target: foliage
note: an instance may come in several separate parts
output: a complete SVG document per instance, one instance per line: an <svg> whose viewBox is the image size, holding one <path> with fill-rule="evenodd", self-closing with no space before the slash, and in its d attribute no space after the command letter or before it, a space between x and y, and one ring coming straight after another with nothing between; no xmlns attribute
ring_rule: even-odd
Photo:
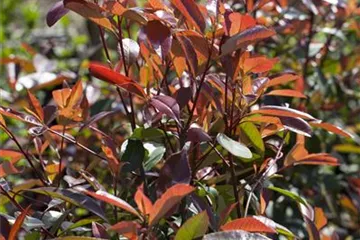
<svg viewBox="0 0 360 240"><path fill-rule="evenodd" d="M289 0L205 1L182 0L118 1L62 0L50 7L45 20L49 27L60 27L67 38L77 39L68 32L77 23L68 16L85 18L89 27L89 42L78 39L70 43L54 37L34 43L19 42L8 28L1 31L1 41L9 45L1 57L1 69L6 70L6 84L1 86L0 125L0 222L0 239L234 239L343 239L347 237L359 237L360 203L359 121L355 117L359 112L359 20L360 8L355 0L341 1L315 0L293 1ZM35 4L32 9L23 9L29 35L39 19ZM5 0L9 12L1 18L4 26L11 25L16 6ZM103 51L104 57L96 55L99 48Z"/></svg>

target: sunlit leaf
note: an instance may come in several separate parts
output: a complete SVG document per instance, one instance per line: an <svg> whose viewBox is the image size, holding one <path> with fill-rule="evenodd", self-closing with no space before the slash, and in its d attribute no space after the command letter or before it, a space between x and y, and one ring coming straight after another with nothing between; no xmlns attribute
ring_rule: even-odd
<svg viewBox="0 0 360 240"><path fill-rule="evenodd" d="M153 205L150 199L144 194L143 189L139 187L136 192L134 198L135 201L138 207L140 212L144 215L150 214L150 213L153 209Z"/></svg>
<svg viewBox="0 0 360 240"><path fill-rule="evenodd" d="M294 90L287 89L283 89L281 90L273 90L267 93L266 95L282 96L287 97L291 97L306 98L306 96L302 93L298 91Z"/></svg>
<svg viewBox="0 0 360 240"><path fill-rule="evenodd" d="M209 222L208 216L205 210L202 212L188 219L180 228L176 234L175 239L176 240L190 240L201 237L206 233L208 228Z"/></svg>
<svg viewBox="0 0 360 240"><path fill-rule="evenodd" d="M267 237L257 233L251 233L246 231L240 230L237 230L233 231L227 231L211 233L204 236L203 240L237 240L242 239L261 240L270 240L270 238L267 238Z"/></svg>
<svg viewBox="0 0 360 240"><path fill-rule="evenodd" d="M196 2L192 0L171 0L172 3L185 17L199 32L203 32L205 28L205 20Z"/></svg>
<svg viewBox="0 0 360 240"><path fill-rule="evenodd" d="M250 159L252 158L252 154L251 152L246 146L239 142L235 141L228 137L224 134L223 133L219 133L216 138L219 144L228 151L235 156L240 157L243 159Z"/></svg>
<svg viewBox="0 0 360 240"><path fill-rule="evenodd" d="M252 217L246 217L242 218L236 219L227 223L220 227L223 231L238 230L243 230L249 232L253 232L276 233L275 229L272 228L266 225L260 221Z"/></svg>
<svg viewBox="0 0 360 240"><path fill-rule="evenodd" d="M30 205L25 209L21 212L21 213L16 219L16 220L11 229L8 238L10 240L16 240L17 238L18 233L20 230L24 221L26 216L31 208L31 205Z"/></svg>
<svg viewBox="0 0 360 240"><path fill-rule="evenodd" d="M251 113L254 114L258 113L261 114L273 116L293 117L299 117L306 120L316 120L315 118L308 114L304 112L290 108L279 106L275 106L267 105L269 106L264 106L261 108L257 110L252 111Z"/></svg>
<svg viewBox="0 0 360 240"><path fill-rule="evenodd" d="M265 147L260 133L256 126L252 123L250 122L247 122L240 124L240 128L243 134L245 134L248 139L251 143L254 148L259 152L262 153L265 151Z"/></svg>

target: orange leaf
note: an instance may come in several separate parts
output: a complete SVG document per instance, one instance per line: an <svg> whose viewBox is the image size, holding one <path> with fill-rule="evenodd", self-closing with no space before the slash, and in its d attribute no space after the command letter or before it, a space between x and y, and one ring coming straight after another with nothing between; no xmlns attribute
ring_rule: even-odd
<svg viewBox="0 0 360 240"><path fill-rule="evenodd" d="M29 91L27 91L30 105L33 110L35 111L37 116L38 116L40 120L44 120L44 113L41 105L37 98Z"/></svg>
<svg viewBox="0 0 360 240"><path fill-rule="evenodd" d="M352 136L350 134L336 126L329 123L322 123L310 122L311 127L312 126L321 128L333 133L337 134L342 136L351 138Z"/></svg>
<svg viewBox="0 0 360 240"><path fill-rule="evenodd" d="M144 194L143 190L139 187L137 190L136 195L135 193L134 199L141 213L144 215L150 214L150 213L153 209L153 205L150 199Z"/></svg>
<svg viewBox="0 0 360 240"><path fill-rule="evenodd" d="M132 240L138 239L137 236L137 230L141 227L137 222L131 221L122 221L118 223L117 223L109 228L114 231L115 231L120 234L123 235L129 239Z"/></svg>
<svg viewBox="0 0 360 240"><path fill-rule="evenodd" d="M315 207L315 217L314 221L315 225L317 228L319 230L326 226L327 222L328 221L322 208Z"/></svg>
<svg viewBox="0 0 360 240"><path fill-rule="evenodd" d="M112 173L116 176L118 173L120 169L120 163L118 158L117 157L116 148L114 144L110 138L104 137L102 141L102 147L101 145L102 150L106 156L107 159Z"/></svg>
<svg viewBox="0 0 360 240"><path fill-rule="evenodd" d="M294 165L301 165L299 164L306 165L323 165L338 166L339 164L338 159L326 153L320 153L318 154L310 154L307 156L300 159L295 162L294 161Z"/></svg>
<svg viewBox="0 0 360 240"><path fill-rule="evenodd" d="M128 212L140 217L139 213L129 204L125 201L109 193L102 190L99 190L95 192L87 191L89 190L84 190L84 193L94 198L105 202L109 204L120 208Z"/></svg>
<svg viewBox="0 0 360 240"><path fill-rule="evenodd" d="M203 16L199 8L194 0L171 0L172 3L181 13L185 17L187 21L193 25L199 32L203 32L206 26L204 17Z"/></svg>
<svg viewBox="0 0 360 240"><path fill-rule="evenodd" d="M67 106L67 102L71 94L71 89L69 88L65 88L57 90L56 90L52 92L53 98L56 104L60 108L65 108Z"/></svg>
<svg viewBox="0 0 360 240"><path fill-rule="evenodd" d="M226 12L224 16L224 20L223 25L225 34L228 36L232 36L238 33L243 31L248 28L256 25L256 20L248 14L244 15L241 14L237 12L232 12L228 13Z"/></svg>
<svg viewBox="0 0 360 240"><path fill-rule="evenodd" d="M137 83L130 79L130 78L123 75L114 71L113 70L102 65L101 64L91 63L89 69L90 73L97 78L98 78L109 83L114 84L122 88L143 98L147 98L146 97L145 93L142 87Z"/></svg>
<svg viewBox="0 0 360 240"><path fill-rule="evenodd" d="M177 184L166 190L166 191L155 203L151 212L150 213L149 221L149 225L153 225L157 223L163 216L165 216L168 211L178 203L187 195L192 192L195 188L189 185L185 184Z"/></svg>
<svg viewBox="0 0 360 240"><path fill-rule="evenodd" d="M96 4L88 1L82 0L64 0L64 6L69 9L77 13L85 18L89 19L95 23L110 30L114 32L115 31L113 26L108 18L103 15L104 9L99 6Z"/></svg>
<svg viewBox="0 0 360 240"><path fill-rule="evenodd" d="M271 80L267 83L267 87L270 87L282 84L286 84L287 83L298 79L299 77L298 75L292 74L284 74L277 77L271 78Z"/></svg>
<svg viewBox="0 0 360 240"><path fill-rule="evenodd" d="M275 90L271 91L265 95L283 96L290 97L307 98L304 94L298 91L294 90L286 89L282 89L284 90Z"/></svg>
<svg viewBox="0 0 360 240"><path fill-rule="evenodd" d="M266 225L260 221L252 217L246 217L242 218L236 219L227 223L221 227L221 230L225 231L236 230L242 230L250 232L259 232L272 233L276 233L276 231L272 228Z"/></svg>
<svg viewBox="0 0 360 240"><path fill-rule="evenodd" d="M14 240L18 239L16 237L25 219L25 218L29 211L31 207L31 205L30 205L25 209L24 209L20 215L16 218L16 220L11 229L8 238L8 240Z"/></svg>
<svg viewBox="0 0 360 240"><path fill-rule="evenodd" d="M249 58L245 59L243 66L243 69L245 73L251 72L256 73L260 73L269 71L273 68L274 64L279 60L275 59L269 59L263 56L259 56L261 57L257 57Z"/></svg>

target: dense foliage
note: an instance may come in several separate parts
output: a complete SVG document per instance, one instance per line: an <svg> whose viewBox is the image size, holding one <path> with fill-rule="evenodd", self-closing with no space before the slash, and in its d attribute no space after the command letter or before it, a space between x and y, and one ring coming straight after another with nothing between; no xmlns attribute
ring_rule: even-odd
<svg viewBox="0 0 360 240"><path fill-rule="evenodd" d="M26 2L20 9L21 2L5 0L2 6L0 40L3 46L0 69L2 73L0 116L0 239L208 239L354 239L360 236L360 147L359 94L360 70L360 7L356 0L276 0L216 1L175 0L167 1L62 0L49 7L46 17L47 30L34 31L42 15L35 2ZM21 13L22 21L14 20Z"/></svg>

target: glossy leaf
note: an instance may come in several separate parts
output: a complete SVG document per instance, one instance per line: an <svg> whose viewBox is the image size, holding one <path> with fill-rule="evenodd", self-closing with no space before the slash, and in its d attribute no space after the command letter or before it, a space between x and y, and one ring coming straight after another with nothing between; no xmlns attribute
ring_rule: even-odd
<svg viewBox="0 0 360 240"><path fill-rule="evenodd" d="M219 144L228 151L235 156L239 157L243 159L250 159L252 158L252 154L251 152L246 146L239 142L233 140L225 135L226 134L219 133L216 138Z"/></svg>
<svg viewBox="0 0 360 240"><path fill-rule="evenodd" d="M122 40L122 44L124 53L125 61L127 66L131 66L134 62L135 63L138 57L140 52L140 48L137 42L129 38L123 38ZM122 52L119 48L118 51L121 56L122 54ZM119 47L120 49L120 46Z"/></svg>
<svg viewBox="0 0 360 240"><path fill-rule="evenodd" d="M272 78L271 79L267 84L267 87L271 87L283 84L286 84L293 81L297 80L299 77L298 75L292 74L285 74Z"/></svg>
<svg viewBox="0 0 360 240"><path fill-rule="evenodd" d="M262 153L265 151L265 147L260 133L256 126L253 123L249 122L245 122L240 125L240 128L243 134L246 135L247 138L255 149L259 152Z"/></svg>
<svg viewBox="0 0 360 240"><path fill-rule="evenodd" d="M58 1L53 5L47 13L46 18L46 22L49 27L53 26L53 25L65 15L68 13L69 9L65 9L63 1Z"/></svg>
<svg viewBox="0 0 360 240"><path fill-rule="evenodd" d="M208 216L206 211L204 211L188 219L180 228L176 234L175 239L176 240L190 240L195 239L201 237L206 233L208 228L209 222Z"/></svg>
<svg viewBox="0 0 360 240"><path fill-rule="evenodd" d="M166 191L154 204L153 209L150 213L149 220L149 225L151 226L157 223L161 218L165 216L167 212L177 204L187 195L191 193L195 189L191 186L186 184L177 184L166 190Z"/></svg>
<svg viewBox="0 0 360 240"><path fill-rule="evenodd" d="M282 90L273 90L267 93L266 95L273 96L271 95L276 96L292 97L305 98L307 97L302 93L298 91L294 90L286 89Z"/></svg>
<svg viewBox="0 0 360 240"><path fill-rule="evenodd" d="M116 85L126 90L139 96L145 99L146 95L143 89L140 85L129 78L121 74L114 71L113 70L102 65L101 64L91 63L89 69L90 73L94 76L109 83Z"/></svg>
<svg viewBox="0 0 360 240"><path fill-rule="evenodd" d="M233 231L227 231L211 233L204 236L203 240L235 240L242 239L261 240L270 240L270 238L267 238L267 237L257 233L251 233L246 231L240 230L237 230Z"/></svg>
<svg viewBox="0 0 360 240"><path fill-rule="evenodd" d="M144 194L143 189L139 187L136 192L134 198L135 201L138 207L140 212L144 215L148 215L153 209L153 205L150 199Z"/></svg>
<svg viewBox="0 0 360 240"><path fill-rule="evenodd" d="M296 133L298 133L304 135L308 137L311 137L312 131L311 126L304 120L300 118L284 117L279 117L281 121L285 128Z"/></svg>
<svg viewBox="0 0 360 240"><path fill-rule="evenodd" d="M229 54L238 49L243 48L251 44L253 44L262 39L264 39L273 36L275 33L275 31L267 28L261 25L257 25L255 26L235 35L230 38L222 45L221 50L221 56L224 56Z"/></svg>
<svg viewBox="0 0 360 240"><path fill-rule="evenodd" d="M277 116L288 117L299 117L306 120L316 120L315 118L308 114L304 112L290 108L279 106L273 106L269 105L263 107L258 110L255 110L250 113L255 114L257 113L267 115L274 116L279 117Z"/></svg>
<svg viewBox="0 0 360 240"><path fill-rule="evenodd" d="M275 229L269 227L260 221L252 217L246 217L242 218L236 219L225 224L220 228L224 231L237 230L243 230L249 232L255 232L272 233L276 233Z"/></svg>

